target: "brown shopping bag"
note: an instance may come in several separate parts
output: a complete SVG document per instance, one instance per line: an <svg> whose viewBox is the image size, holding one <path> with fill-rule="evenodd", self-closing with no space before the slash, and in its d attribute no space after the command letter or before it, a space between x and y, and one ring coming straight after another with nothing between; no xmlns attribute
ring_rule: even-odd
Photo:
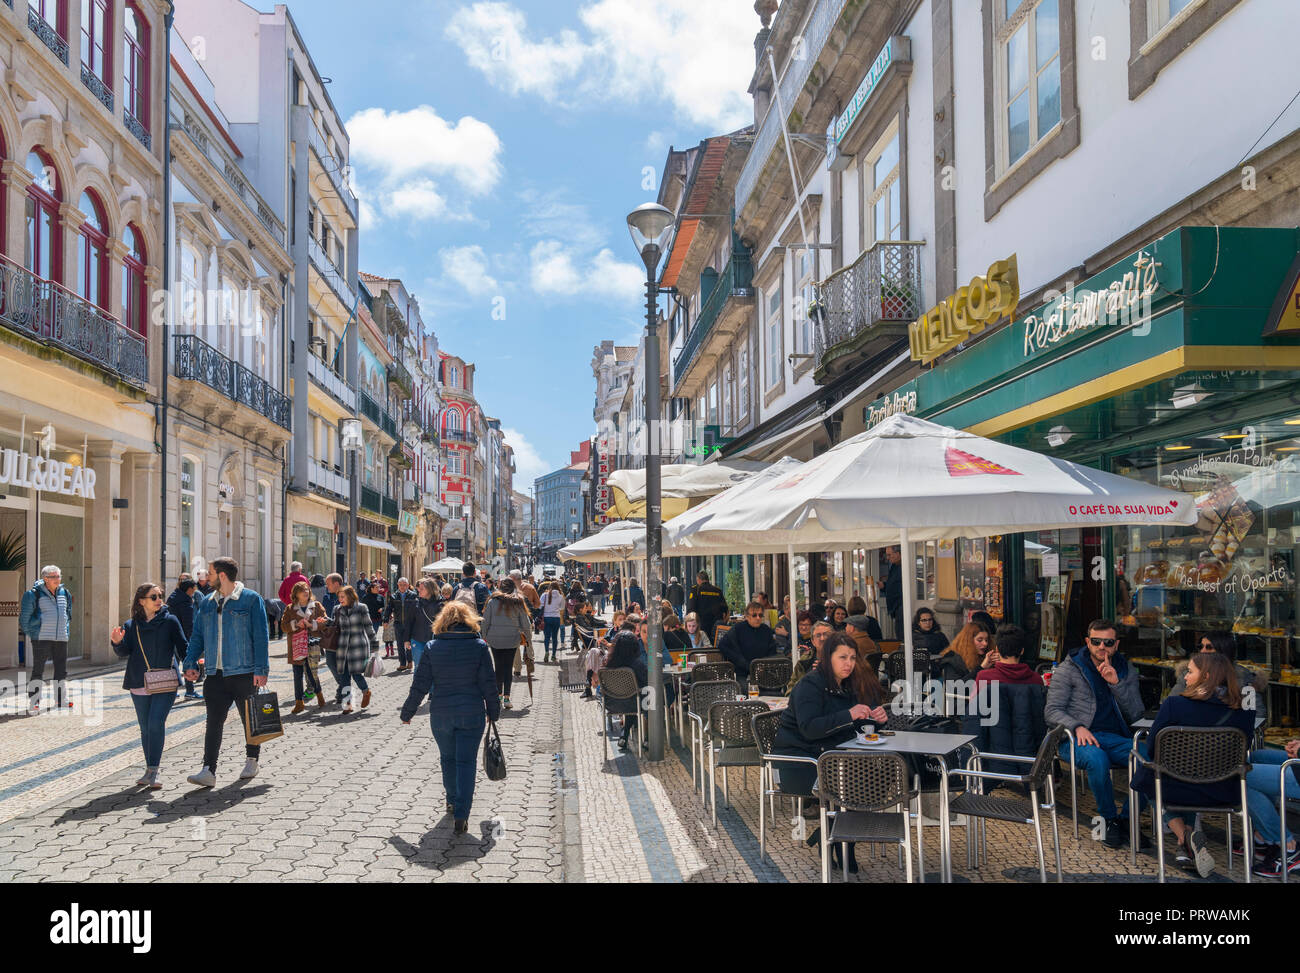
<svg viewBox="0 0 1300 973"><path fill-rule="evenodd" d="M255 746L284 735L280 714L277 694L270 691L261 691L249 696L245 702L244 722L247 744Z"/></svg>

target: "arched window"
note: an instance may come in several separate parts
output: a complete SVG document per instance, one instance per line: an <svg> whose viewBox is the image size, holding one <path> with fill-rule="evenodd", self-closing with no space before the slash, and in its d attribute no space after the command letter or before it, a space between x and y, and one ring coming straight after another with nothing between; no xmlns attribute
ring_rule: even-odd
<svg viewBox="0 0 1300 973"><path fill-rule="evenodd" d="M147 298L145 280L146 254L141 234L138 228L132 224L128 224L123 235L123 241L128 251L123 262L122 297L122 323L132 331L142 336L146 335Z"/></svg>
<svg viewBox="0 0 1300 973"><path fill-rule="evenodd" d="M445 426L447 431L459 431L461 427L460 416L459 412L455 409L448 409L446 415L446 421Z"/></svg>
<svg viewBox="0 0 1300 973"><path fill-rule="evenodd" d="M127 3L124 12L124 108L147 133L149 129L150 82L149 71L149 28L146 20L134 3Z"/></svg>
<svg viewBox="0 0 1300 973"><path fill-rule="evenodd" d="M86 216L79 233L77 258L78 264L77 292L81 297L106 310L108 303L107 252L107 226L102 205L92 192L86 191L81 196L79 207Z"/></svg>
<svg viewBox="0 0 1300 973"><path fill-rule="evenodd" d="M26 213L26 227L24 264L28 270L40 277L61 282L61 256L59 214L61 194L58 173L45 155L37 149L29 154L26 164L28 171L35 177L28 189L25 203Z"/></svg>

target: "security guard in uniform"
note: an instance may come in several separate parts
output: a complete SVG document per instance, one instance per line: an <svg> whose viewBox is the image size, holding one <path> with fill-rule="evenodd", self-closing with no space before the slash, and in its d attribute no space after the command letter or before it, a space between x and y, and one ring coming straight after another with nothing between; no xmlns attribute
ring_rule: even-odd
<svg viewBox="0 0 1300 973"><path fill-rule="evenodd" d="M701 630L708 634L710 641L716 644L714 634L715 626L729 618L729 609L722 591L717 587L709 583L708 572L700 571L697 575L697 583L691 590L686 611L696 613Z"/></svg>

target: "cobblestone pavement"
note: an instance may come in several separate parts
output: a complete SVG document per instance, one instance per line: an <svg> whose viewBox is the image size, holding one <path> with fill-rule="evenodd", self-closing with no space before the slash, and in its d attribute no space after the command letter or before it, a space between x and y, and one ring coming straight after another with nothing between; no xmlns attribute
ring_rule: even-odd
<svg viewBox="0 0 1300 973"><path fill-rule="evenodd" d="M425 704L408 728L397 717L410 677L390 673L376 680L370 708L345 716L335 708L288 717L292 696L290 669L273 646L271 687L280 693L287 735L264 746L260 776L248 782L234 779L243 759L242 730L233 713L227 723L216 789L195 789L184 780L202 758L203 704L179 704L172 712L163 764L164 790L150 793L133 786L141 764L134 712L115 672L102 676L103 698L79 700L70 717L47 713L35 718L0 714L0 881L253 881L818 882L819 854L793 839L789 803L768 824L767 855L759 857L757 771L732 771L729 806L719 798L716 830L691 780L690 757L673 727L669 757L659 764L640 760L601 738L600 703L560 689L557 666L538 665L532 701L522 684L512 693L516 706L499 723L510 772L503 782L477 781L469 836L453 836ZM1062 860L1067 882L1147 882L1156 878L1155 857L1108 849L1090 836L1091 809L1082 787L1079 839L1066 807L1060 822ZM990 821L986 860L980 869L967 869L964 827L953 829L955 881L1037 882L1039 876L1031 829ZM896 852L861 849L857 881L902 881ZM935 881L939 864L939 828L925 827L925 871ZM1208 832L1219 868L1209 881L1227 881L1222 833ZM1169 881L1189 881L1170 861ZM1053 864L1049 829L1045 835L1049 875ZM1236 859L1232 879L1243 877Z"/></svg>

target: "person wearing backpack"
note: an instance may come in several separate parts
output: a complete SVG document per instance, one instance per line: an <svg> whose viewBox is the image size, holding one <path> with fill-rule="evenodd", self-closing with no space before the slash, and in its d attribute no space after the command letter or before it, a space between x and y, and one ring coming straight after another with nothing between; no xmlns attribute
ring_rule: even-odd
<svg viewBox="0 0 1300 973"><path fill-rule="evenodd" d="M476 579L476 570L473 563L468 561L463 564L462 572L463 577L454 590L452 599L461 602L474 609L476 613L481 617L491 590L486 585Z"/></svg>
<svg viewBox="0 0 1300 973"><path fill-rule="evenodd" d="M31 715L38 715L46 660L53 661L57 708L63 708L66 701L66 673L70 626L70 609L73 599L71 593L61 584L61 569L56 565L47 565L42 570L40 579L22 595L19 618L20 626L32 648L32 668L30 677L29 708Z"/></svg>

